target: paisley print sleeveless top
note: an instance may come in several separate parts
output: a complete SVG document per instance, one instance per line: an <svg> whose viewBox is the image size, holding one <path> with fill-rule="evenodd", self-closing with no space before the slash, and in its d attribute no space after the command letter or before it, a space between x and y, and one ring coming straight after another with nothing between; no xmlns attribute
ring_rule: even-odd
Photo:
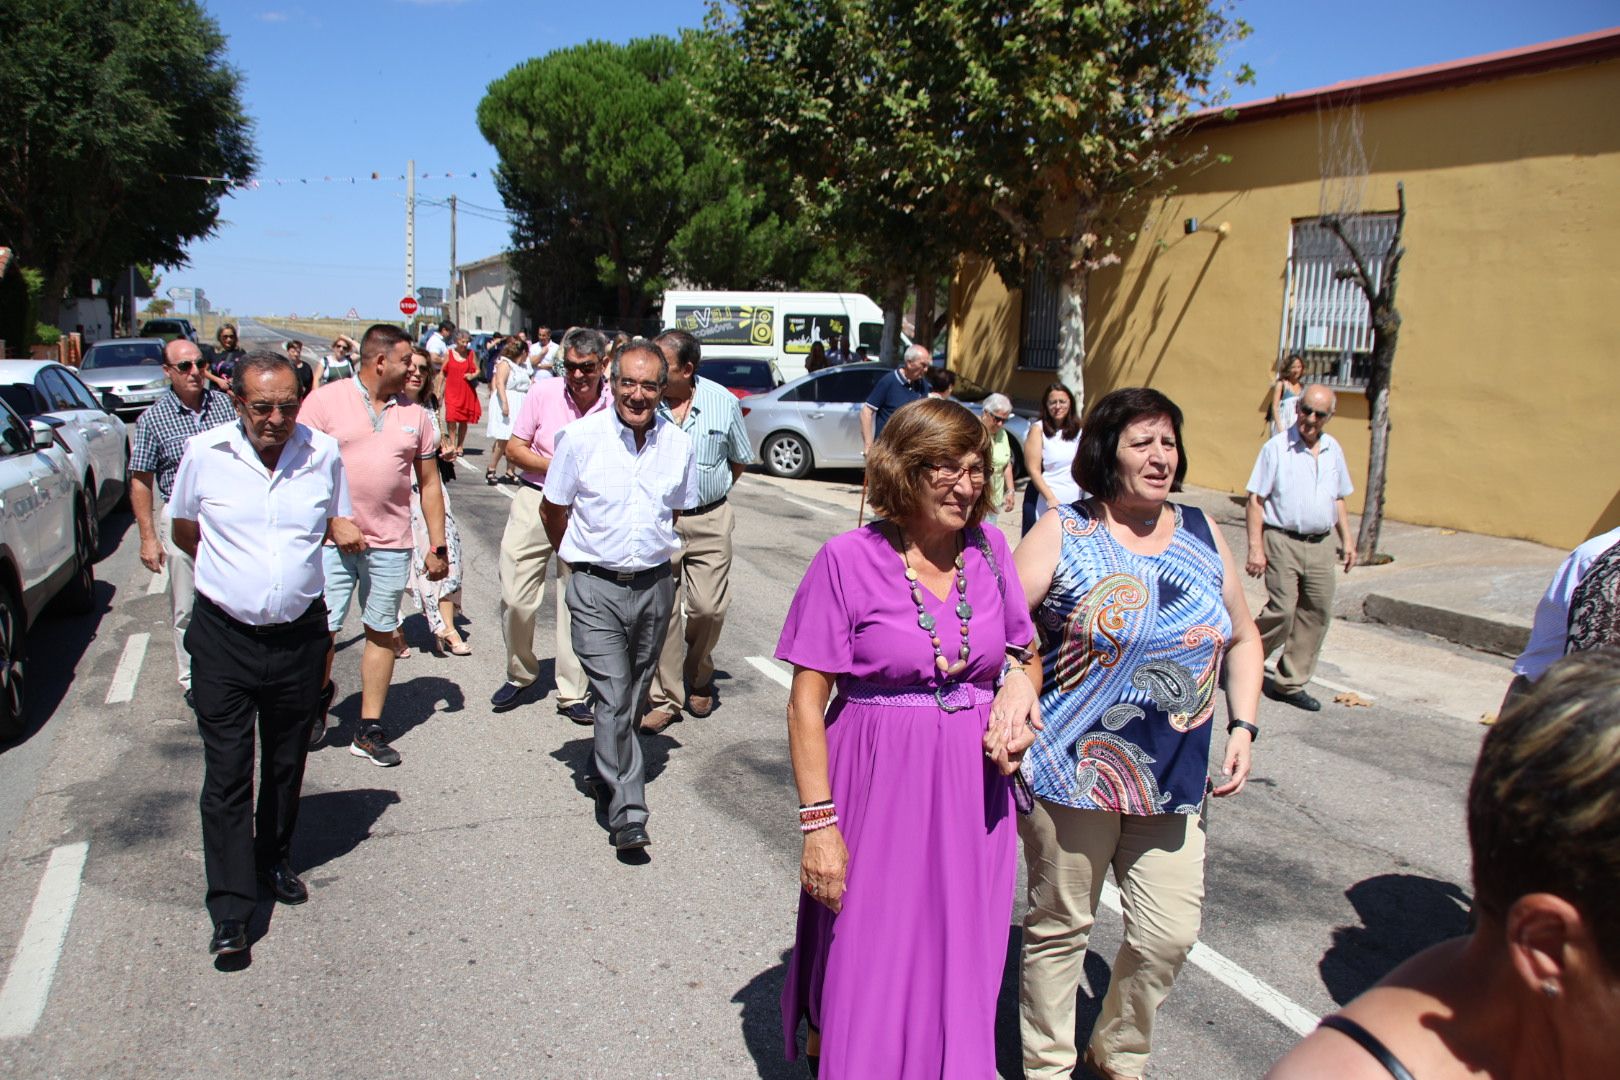
<svg viewBox="0 0 1620 1080"><path fill-rule="evenodd" d="M1207 788L1212 715L1221 659L1232 627L1222 596L1224 569L1206 517L1200 509L1172 504L1177 526L1168 548L1154 556L1135 555L1117 542L1089 501L1059 507L1063 540L1052 584L1035 617L1044 662L1041 712L1045 726L1026 756L1024 772L1037 796L1063 806L1135 814L1198 813Z"/></svg>

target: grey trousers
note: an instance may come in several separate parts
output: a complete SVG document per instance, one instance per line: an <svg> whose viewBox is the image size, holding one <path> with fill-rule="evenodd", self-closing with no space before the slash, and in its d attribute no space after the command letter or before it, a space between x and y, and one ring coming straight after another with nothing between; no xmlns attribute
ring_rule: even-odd
<svg viewBox="0 0 1620 1080"><path fill-rule="evenodd" d="M608 825L612 829L647 821L643 758L635 727L641 703L646 697L665 638L674 597L674 580L668 572L637 587L578 572L568 575L565 598L570 617L573 649L585 672L595 702L594 765L596 776L609 789Z"/></svg>

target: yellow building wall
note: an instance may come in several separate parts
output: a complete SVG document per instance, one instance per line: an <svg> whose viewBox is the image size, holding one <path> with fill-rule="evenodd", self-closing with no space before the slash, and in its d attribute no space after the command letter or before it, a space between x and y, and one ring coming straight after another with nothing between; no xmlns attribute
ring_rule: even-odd
<svg viewBox="0 0 1620 1080"><path fill-rule="evenodd" d="M1403 320L1391 394L1392 430L1385 514L1394 519L1570 547L1620 521L1620 150L1620 60L1369 102L1361 107L1370 171L1366 211L1394 210L1396 181L1405 182L1408 213L1397 300ZM1205 127L1190 138L1232 159L1178 179L1176 193L1154 203L1123 263L1091 275L1085 374L1087 402L1120 385L1150 385L1166 393L1184 409L1190 482L1221 490L1242 491L1265 431L1264 415L1281 329L1285 266L1292 219L1320 214L1317 115L1310 113ZM1032 401L1052 374L1017 370L1021 302L981 260L967 258L953 285L951 366L979 382ZM1328 427L1345 449L1358 491L1350 504L1359 513L1367 462L1367 402L1358 392L1340 392L1338 414ZM1188 216L1231 232L1182 235Z"/></svg>

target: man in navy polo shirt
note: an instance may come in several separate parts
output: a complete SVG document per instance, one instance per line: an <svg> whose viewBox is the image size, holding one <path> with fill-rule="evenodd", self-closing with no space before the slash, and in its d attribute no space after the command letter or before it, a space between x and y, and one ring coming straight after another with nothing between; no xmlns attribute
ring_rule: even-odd
<svg viewBox="0 0 1620 1080"><path fill-rule="evenodd" d="M923 377L931 362L929 350L923 346L914 344L907 349L900 367L880 378L862 408L860 419L863 442L863 456L892 415L902 405L925 396L926 386Z"/></svg>

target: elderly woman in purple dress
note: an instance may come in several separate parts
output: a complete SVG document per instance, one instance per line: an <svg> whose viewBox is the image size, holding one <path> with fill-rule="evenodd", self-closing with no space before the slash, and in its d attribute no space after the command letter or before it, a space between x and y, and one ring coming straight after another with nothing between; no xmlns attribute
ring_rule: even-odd
<svg viewBox="0 0 1620 1080"><path fill-rule="evenodd" d="M867 457L868 496L884 520L832 538L813 559L793 602L775 655L795 667L788 712L789 738L804 837L797 936L782 999L787 1055L796 1058L798 1027L807 1022L810 1071L829 1080L979 1078L995 1075L994 1024L1017 866L1012 775L1031 740L1040 668L1030 660L1034 631L1007 544L999 531L979 526L987 510L987 433L973 415L955 402L928 399L897 410Z"/></svg>

